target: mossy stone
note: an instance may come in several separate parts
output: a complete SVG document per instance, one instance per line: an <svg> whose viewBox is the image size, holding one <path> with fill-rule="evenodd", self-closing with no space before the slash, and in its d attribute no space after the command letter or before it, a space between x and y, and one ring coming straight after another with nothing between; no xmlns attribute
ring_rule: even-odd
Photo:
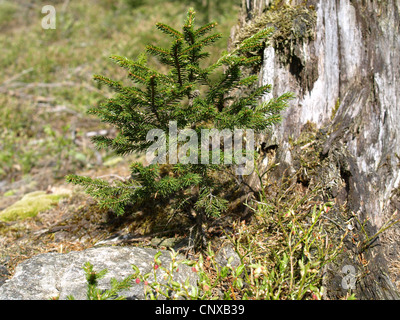
<svg viewBox="0 0 400 320"><path fill-rule="evenodd" d="M25 219L29 217L34 217L40 212L47 210L58 203L61 199L66 197L66 194L48 194L43 191L37 191L25 195L18 201L9 207L0 212L0 221L12 221L21 219Z"/></svg>

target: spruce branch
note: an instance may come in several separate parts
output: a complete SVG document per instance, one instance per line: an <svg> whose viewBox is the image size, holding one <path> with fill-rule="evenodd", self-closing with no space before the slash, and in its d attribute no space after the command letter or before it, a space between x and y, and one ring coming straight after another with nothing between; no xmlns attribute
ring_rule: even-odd
<svg viewBox="0 0 400 320"><path fill-rule="evenodd" d="M259 51L263 49L273 29L269 28L260 31L239 43L232 52L223 52L216 62L203 66L204 58L209 57L207 49L222 37L220 33L212 33L218 24L212 22L199 27L195 26L195 10L189 9L181 32L163 23L157 23L156 28L171 38L169 47L165 48L151 44L146 47L146 51L134 60L116 55L110 57L113 62L127 71L127 77L133 83L129 86L100 75L93 76L96 81L110 88L116 92L114 97L90 109L89 113L96 115L104 122L115 126L118 131L117 137L98 136L91 138L97 148L103 148L121 155L146 151L154 142L146 140L150 130L155 129L168 130L170 122L176 122L178 135L188 129L194 130L199 141L202 129L232 130L237 129L251 129L258 133L268 129L281 120L281 113L293 96L289 93L262 103L263 97L272 90L271 85L257 86L258 75L244 75L244 70L261 62ZM80 185L104 207L110 208L118 214L123 214L126 205L134 203L139 204L150 199L176 200L185 205L175 206L192 217L193 206L197 214L196 221L201 224L209 218L218 216L227 210L227 200L223 191L222 172L231 170L235 163L228 165L222 164L228 156L220 145L220 162L216 164L184 163L171 164L171 170L166 173L164 168L169 165L153 164L145 166L141 163L135 163L130 166L131 178L124 181L108 181L73 175L67 176L67 181L76 185ZM153 69L148 62L147 56L155 57L168 70L165 74ZM189 151L209 159L213 159L213 150L202 150L199 143L197 149ZM161 139L165 143L166 151L175 142L178 149L184 146L185 141L177 141L168 137ZM170 159L173 155L168 153L166 158Z"/></svg>

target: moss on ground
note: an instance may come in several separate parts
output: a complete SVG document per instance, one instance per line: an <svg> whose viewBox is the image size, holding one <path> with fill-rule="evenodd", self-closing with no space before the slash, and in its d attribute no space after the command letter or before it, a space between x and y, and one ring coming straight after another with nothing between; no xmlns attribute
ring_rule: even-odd
<svg viewBox="0 0 400 320"><path fill-rule="evenodd" d="M61 199L66 197L66 194L48 194L43 191L37 191L25 195L22 199L18 201L9 207L0 212L0 221L12 221L16 220L25 219L29 217L34 217L40 212L47 210L58 203Z"/></svg>

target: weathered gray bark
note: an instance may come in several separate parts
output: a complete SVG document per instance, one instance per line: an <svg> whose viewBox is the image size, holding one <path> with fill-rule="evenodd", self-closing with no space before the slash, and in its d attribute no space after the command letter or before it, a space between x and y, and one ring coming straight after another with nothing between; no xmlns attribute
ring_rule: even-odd
<svg viewBox="0 0 400 320"><path fill-rule="evenodd" d="M325 136L320 158L336 159L336 163L332 163L331 169L336 170L345 184L344 188L333 193L348 210L357 214L360 220L369 219L368 231L372 234L380 229L396 210L400 210L400 157L400 67L400 0L373 1L327 0L309 0L306 4L316 11L315 39L296 43L291 57L286 64L280 58L282 52L271 47L265 49L261 74L262 82L274 84L272 95L277 96L288 91L295 92L296 98L284 115L283 123L276 131L273 137L269 137L264 141L268 145L278 145L277 158L282 168L294 170L295 157L290 148L289 139L297 139L306 125L314 124ZM366 299L399 299L392 283L398 280L393 270L398 260L399 229L394 226L381 235L372 247L363 253L368 262L368 274L359 279L356 291L358 297ZM232 38L236 37L244 27L249 25L269 8L273 0L243 0L243 10L238 27L232 31ZM334 292L337 288L339 278L328 283ZM291 4L303 4L303 0L295 0Z"/></svg>

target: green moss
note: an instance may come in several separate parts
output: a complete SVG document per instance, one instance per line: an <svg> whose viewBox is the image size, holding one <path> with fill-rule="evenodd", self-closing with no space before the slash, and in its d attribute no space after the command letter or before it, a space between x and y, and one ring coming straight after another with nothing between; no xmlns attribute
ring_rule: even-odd
<svg viewBox="0 0 400 320"><path fill-rule="evenodd" d="M36 216L38 213L46 210L57 204L61 199L67 196L66 194L47 194L43 191L37 191L25 195L23 198L4 210L0 212L0 221L12 221Z"/></svg>
<svg viewBox="0 0 400 320"><path fill-rule="evenodd" d="M293 140L293 137L289 143L294 147L299 146L303 146L314 141L315 141L317 132L317 126L315 123L308 121L302 128L300 136L295 140Z"/></svg>
<svg viewBox="0 0 400 320"><path fill-rule="evenodd" d="M338 98L333 109L332 110L331 120L333 121L340 106L340 99Z"/></svg>
<svg viewBox="0 0 400 320"><path fill-rule="evenodd" d="M274 48L284 53L289 61L289 57L293 55L295 45L309 39L314 39L317 17L316 12L313 6L308 6L304 4L300 5L292 5L284 4L283 1L275 1L268 9L265 13L255 18L253 22L245 27L240 33L237 40L239 42L266 27L274 27L275 31L270 41Z"/></svg>
<svg viewBox="0 0 400 320"><path fill-rule="evenodd" d="M16 192L16 190L10 190L6 192L5 192L3 196L6 197L13 196Z"/></svg>

